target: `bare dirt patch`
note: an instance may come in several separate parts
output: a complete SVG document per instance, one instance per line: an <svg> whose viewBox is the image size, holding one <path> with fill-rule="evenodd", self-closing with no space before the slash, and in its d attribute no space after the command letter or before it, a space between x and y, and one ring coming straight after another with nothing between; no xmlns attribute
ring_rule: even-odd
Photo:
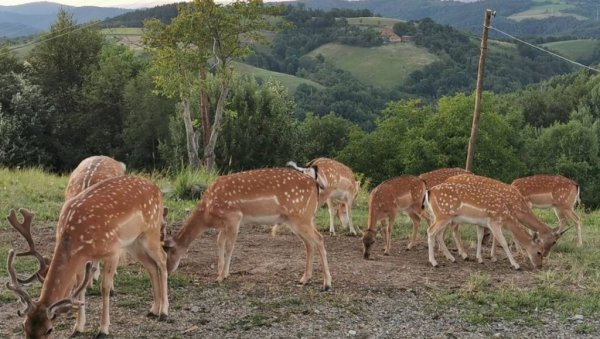
<svg viewBox="0 0 600 339"><path fill-rule="evenodd" d="M319 260L315 256L315 271L310 284L304 287L297 284L304 270L305 252L303 243L295 236L285 231L272 238L269 227L255 226L241 229L234 251L230 277L222 284L215 283L217 258L215 231L208 232L195 241L180 266L176 275L170 278L169 294L171 306L169 321L160 322L144 317L152 302L147 273L136 263L126 263L121 266L115 280L118 294L111 299L111 336L115 338L272 338L311 337L404 338L408 337L433 338L526 337L582 337L575 330L575 325L561 320L549 313L540 318L541 325L533 327L526 324L500 321L492 324L474 325L464 321L459 309L441 307L434 297L438 291L462 288L473 272L484 272L490 275L492 286L512 285L525 286L535 283L526 258L517 258L525 270L513 271L503 255L497 263L486 262L482 264L457 258L457 263L450 263L440 254L436 254L442 267L432 268L427 260L427 247L424 239L410 251L404 250L407 240L394 239L392 256L383 256L382 241L378 238L372 255L375 260L363 260L362 255L362 242L360 238L341 235L324 237L333 283L333 292L320 292L322 278ZM15 311L21 306L15 301L0 301L0 338L22 338L21 321ZM87 297L88 319L85 337L93 337L98 329L100 298L95 287ZM51 227L36 231L37 240L45 254L52 252L54 235ZM55 321L55 338L61 338L69 336L73 320L63 316ZM3 244L22 242L11 231L2 235ZM130 272L137 273L138 280L131 280ZM7 279L1 276L2 286Z"/></svg>

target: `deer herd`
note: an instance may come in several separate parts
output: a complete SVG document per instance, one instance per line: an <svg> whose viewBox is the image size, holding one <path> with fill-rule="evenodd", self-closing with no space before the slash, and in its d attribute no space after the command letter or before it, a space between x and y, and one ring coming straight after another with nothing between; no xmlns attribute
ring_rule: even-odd
<svg viewBox="0 0 600 339"><path fill-rule="evenodd" d="M30 230L34 215L26 209L19 209L24 221L20 223L14 210L9 211L8 221L26 240L30 250L20 253L10 250L7 257L8 289L14 292L25 308L17 313L25 317L23 328L27 338L47 338L53 329L52 321L60 314L71 311L76 314L73 336L83 332L86 320L85 307L85 289L99 279L102 304L98 338L109 334L109 299L120 255L126 251L144 266L150 277L153 300L147 316L163 321L169 315L168 275L175 271L194 240L210 227L218 230L218 249L217 282L229 277L232 254L240 227L249 224L286 224L304 243L306 250L306 266L299 283L306 284L312 277L314 251L318 252L323 278L322 290L331 290L332 282L323 237L315 226L315 214L326 203L329 211L331 235L335 235L334 220L336 215L351 234L362 233L363 257L369 260L381 223L384 255L391 255L392 228L399 213L406 213L414 225L407 250L416 246L419 226L423 218L427 223L428 260L433 267L439 266L434 254L436 246L449 261L456 262L444 242L444 231L450 225L458 253L464 260L468 258L459 233L459 224L471 224L477 227L476 260L481 263L484 231L488 228L494 242L501 244L512 267L519 269L502 231L509 230L516 244L524 249L534 268L541 268L543 260L566 229L568 219L576 224L578 246L582 245L581 222L573 208L579 200L579 187L576 182L558 175L536 175L515 180L510 184L477 175L459 168L443 168L416 176L404 175L385 181L371 191L368 201L368 226L363 232L352 223L352 207L360 190L360 183L350 168L332 159L318 158L301 167L290 161L289 167L253 170L218 177L208 188L181 228L172 237L166 234L166 210L160 188L148 179L126 174L124 164L106 156L95 156L83 160L70 176L65 193L65 199L56 228L53 257L45 257L36 250ZM34 256L40 264L37 272L25 279L18 278L14 265L15 256ZM538 219L532 211L532 207L553 208L559 220L559 226L553 229ZM36 281L42 282L41 294L35 301L23 287ZM491 245L491 260L495 261L495 245Z"/></svg>

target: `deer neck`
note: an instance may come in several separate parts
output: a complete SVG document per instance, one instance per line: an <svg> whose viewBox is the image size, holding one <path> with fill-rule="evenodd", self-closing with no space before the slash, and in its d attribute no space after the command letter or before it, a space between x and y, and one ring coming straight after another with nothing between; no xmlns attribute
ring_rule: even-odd
<svg viewBox="0 0 600 339"><path fill-rule="evenodd" d="M173 240L177 246L178 250L186 251L194 240L199 236L206 230L208 226L205 220L205 213L206 209L201 203L192 213L186 220L184 224L181 228L176 234L173 238Z"/></svg>
<svg viewBox="0 0 600 339"><path fill-rule="evenodd" d="M57 301L66 297L74 286L76 275L76 273L81 271L85 263L85 258L80 258L80 256L69 256L66 252L55 250L55 254L52 260L47 274L44 281L39 301L40 304L50 305Z"/></svg>
<svg viewBox="0 0 600 339"><path fill-rule="evenodd" d="M523 211L519 211L516 215L519 221L529 228L542 234L548 234L553 231L545 224L538 219L533 215Z"/></svg>
<svg viewBox="0 0 600 339"><path fill-rule="evenodd" d="M517 224L515 223L509 228L514 237L519 243L523 247L527 248L527 246L531 245L532 240L532 236L528 233L521 227Z"/></svg>

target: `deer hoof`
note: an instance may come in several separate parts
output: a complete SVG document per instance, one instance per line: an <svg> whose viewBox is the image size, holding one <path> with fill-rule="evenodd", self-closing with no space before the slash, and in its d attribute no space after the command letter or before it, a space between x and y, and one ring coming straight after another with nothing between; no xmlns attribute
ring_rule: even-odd
<svg viewBox="0 0 600 339"><path fill-rule="evenodd" d="M159 318L158 316L158 321L161 322L166 321L168 317L166 314L160 314Z"/></svg>
<svg viewBox="0 0 600 339"><path fill-rule="evenodd" d="M158 317L158 315L152 312L148 312L146 316L149 318L152 318L153 319Z"/></svg>
<svg viewBox="0 0 600 339"><path fill-rule="evenodd" d="M322 287L321 292L328 292L332 290L332 287L329 285L324 285L326 286Z"/></svg>
<svg viewBox="0 0 600 339"><path fill-rule="evenodd" d="M95 337L95 339L106 338L108 337L108 334L101 332L99 332Z"/></svg>
<svg viewBox="0 0 600 339"><path fill-rule="evenodd" d="M74 338L78 337L82 335L82 332L76 330L76 331L73 332L70 336L70 338Z"/></svg>

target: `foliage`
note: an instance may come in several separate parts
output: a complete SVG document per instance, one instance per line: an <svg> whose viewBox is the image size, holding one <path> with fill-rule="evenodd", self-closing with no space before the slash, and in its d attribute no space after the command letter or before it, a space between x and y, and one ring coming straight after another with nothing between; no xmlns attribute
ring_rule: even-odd
<svg viewBox="0 0 600 339"><path fill-rule="evenodd" d="M174 189L167 195L170 199L179 200L199 200L204 192L208 187L217 177L218 173L209 171L205 168L201 167L200 169L193 169L186 167L177 172L173 179Z"/></svg>
<svg viewBox="0 0 600 339"><path fill-rule="evenodd" d="M256 168L282 166L295 155L298 142L297 122L292 115L294 103L287 93L286 89L280 84L268 81L259 85L254 78L243 76L233 80L231 97L226 106L226 113L223 122L221 136L217 150L218 155L217 162L223 172L246 170Z"/></svg>
<svg viewBox="0 0 600 339"><path fill-rule="evenodd" d="M298 154L303 157L296 160L300 163L305 163L318 157L324 157L335 158L340 151L350 142L350 133L358 128L353 123L332 113L319 117L311 113L306 116L304 120L300 125L300 137Z"/></svg>

